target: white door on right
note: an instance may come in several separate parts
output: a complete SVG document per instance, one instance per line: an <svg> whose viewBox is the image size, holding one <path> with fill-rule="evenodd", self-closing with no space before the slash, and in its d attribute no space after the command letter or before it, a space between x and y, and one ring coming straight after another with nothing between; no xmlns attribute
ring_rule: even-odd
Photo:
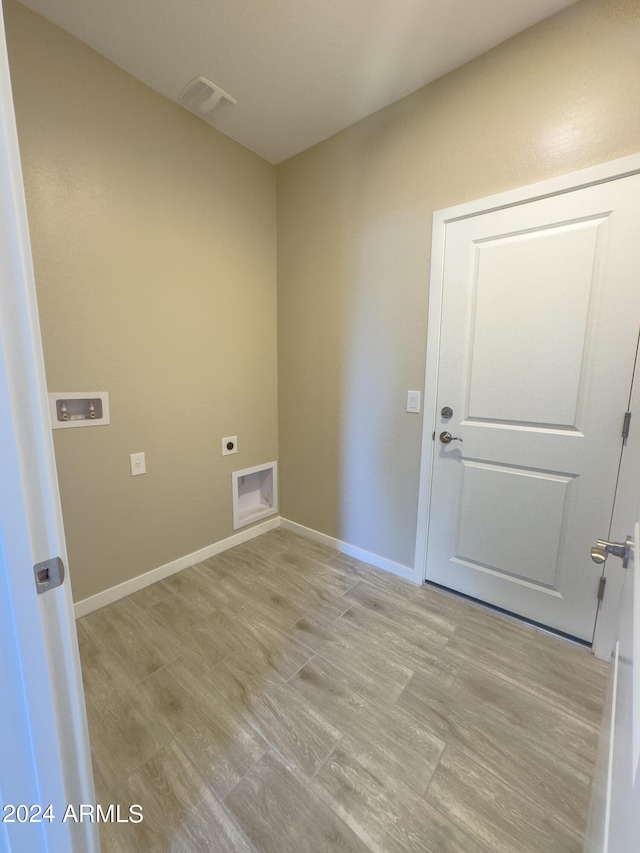
<svg viewBox="0 0 640 853"><path fill-rule="evenodd" d="M601 733L598 759L592 785L592 800L585 842L585 853L637 853L640 845L640 584L637 577L638 565L638 547L640 543L640 523L635 523L633 545L625 571L621 598L619 636L613 652L607 700Z"/></svg>
<svg viewBox="0 0 640 853"><path fill-rule="evenodd" d="M597 592L601 569L589 560L589 550L599 532L609 530L622 443L621 429L628 402L640 320L640 176L635 175L446 223L441 326L426 578L587 641L592 640L598 603Z"/></svg>

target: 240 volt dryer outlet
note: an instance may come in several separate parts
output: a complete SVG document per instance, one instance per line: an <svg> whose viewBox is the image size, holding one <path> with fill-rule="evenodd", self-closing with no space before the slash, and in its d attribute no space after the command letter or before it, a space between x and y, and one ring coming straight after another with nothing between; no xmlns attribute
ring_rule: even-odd
<svg viewBox="0 0 640 853"><path fill-rule="evenodd" d="M224 437L221 439L222 447L222 455L229 455L234 454L238 452L238 441L237 436L232 436L228 437Z"/></svg>

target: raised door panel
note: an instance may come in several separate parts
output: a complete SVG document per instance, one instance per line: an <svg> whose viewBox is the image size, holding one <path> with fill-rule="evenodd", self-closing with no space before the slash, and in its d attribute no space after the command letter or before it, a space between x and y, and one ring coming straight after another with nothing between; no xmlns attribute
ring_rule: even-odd
<svg viewBox="0 0 640 853"><path fill-rule="evenodd" d="M467 416L469 420L576 428L577 410L599 227L602 220L562 224L478 242L475 246L474 285L472 299L476 302L471 330L468 403Z"/></svg>
<svg viewBox="0 0 640 853"><path fill-rule="evenodd" d="M526 470L464 460L461 481L460 508L454 560L481 571L496 574L515 583L525 583L549 594L557 594L557 581L568 489L574 478L551 472ZM522 541L530 543L532 547L523 549Z"/></svg>

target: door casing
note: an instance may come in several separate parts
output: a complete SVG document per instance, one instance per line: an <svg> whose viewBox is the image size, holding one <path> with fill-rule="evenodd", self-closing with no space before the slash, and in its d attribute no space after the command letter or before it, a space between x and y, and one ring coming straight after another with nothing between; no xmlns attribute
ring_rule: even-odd
<svg viewBox="0 0 640 853"><path fill-rule="evenodd" d="M433 434L436 423L441 320L442 316L442 289L446 225L456 220L507 208L640 173L640 153L638 153L593 167L438 211L433 214L432 246L425 379L423 427L415 557L414 564L416 575L425 581L434 450ZM602 607L598 614L593 648L598 656L608 660L611 650L606 648L610 638L616 635L617 607ZM601 534L594 532L595 538Z"/></svg>

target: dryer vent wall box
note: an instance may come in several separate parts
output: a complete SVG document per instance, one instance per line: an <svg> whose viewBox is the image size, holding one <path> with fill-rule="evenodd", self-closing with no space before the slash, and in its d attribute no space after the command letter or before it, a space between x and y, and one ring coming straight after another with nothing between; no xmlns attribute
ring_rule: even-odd
<svg viewBox="0 0 640 853"><path fill-rule="evenodd" d="M52 429L106 425L110 423L108 392L53 392L48 394L51 423Z"/></svg>
<svg viewBox="0 0 640 853"><path fill-rule="evenodd" d="M267 464L241 470L232 473L233 519L234 529L240 528L278 512L277 467L276 461Z"/></svg>

